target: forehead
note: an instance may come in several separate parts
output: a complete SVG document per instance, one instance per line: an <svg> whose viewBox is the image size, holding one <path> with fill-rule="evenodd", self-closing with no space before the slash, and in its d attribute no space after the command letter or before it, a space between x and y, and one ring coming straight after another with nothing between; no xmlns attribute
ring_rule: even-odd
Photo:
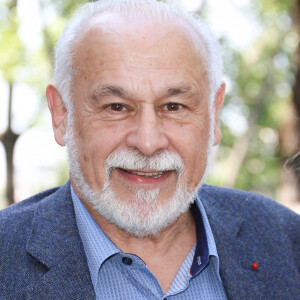
<svg viewBox="0 0 300 300"><path fill-rule="evenodd" d="M185 21L180 19L164 23L155 21L150 19L140 20L109 13L103 13L102 15L94 17L86 24L84 29L77 38L75 45L75 64L81 65L82 69L90 63L104 64L110 62L126 60L128 64L140 66L141 62L146 67L156 66L158 65L162 68L166 67L170 62L176 60L193 66L196 62L201 63L206 53L204 45L199 36L191 26Z"/></svg>
<svg viewBox="0 0 300 300"><path fill-rule="evenodd" d="M166 23L156 22L150 19L138 20L109 13L106 13L91 19L77 38L74 50L73 66L75 73L73 78L77 93L88 93L101 85L115 85L122 86L143 94L154 92L158 94L160 90L180 86L190 86L194 90L201 90L207 92L209 84L207 73L204 64L205 51L203 43L197 33L184 20L178 20Z"/></svg>

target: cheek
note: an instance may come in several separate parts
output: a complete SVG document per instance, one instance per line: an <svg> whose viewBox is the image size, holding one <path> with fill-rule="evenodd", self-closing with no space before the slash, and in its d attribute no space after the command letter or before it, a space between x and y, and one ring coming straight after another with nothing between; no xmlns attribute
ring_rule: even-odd
<svg viewBox="0 0 300 300"><path fill-rule="evenodd" d="M169 128L169 139L173 149L181 156L184 162L185 167L185 171L182 177L182 181L188 184L189 188L194 189L198 184L201 180L205 171L207 163L207 153L209 142L209 123L204 122L200 126L198 123L179 126L175 128Z"/></svg>
<svg viewBox="0 0 300 300"><path fill-rule="evenodd" d="M195 122L183 123L185 122L174 124L165 124L165 132L168 136L170 143L181 156L187 156L188 158L192 158L205 154L206 156L206 150L208 146L209 140L209 129L210 125L209 122L209 118L205 118L205 120L192 120ZM187 155L185 154L190 153Z"/></svg>
<svg viewBox="0 0 300 300"><path fill-rule="evenodd" d="M110 154L119 147L123 140L122 133L114 128L107 126L100 126L102 125L95 122L82 122L78 131L78 135L77 140L80 141L78 145L80 164L84 175L86 179L90 184L94 188L98 188L103 186L105 179L105 161Z"/></svg>

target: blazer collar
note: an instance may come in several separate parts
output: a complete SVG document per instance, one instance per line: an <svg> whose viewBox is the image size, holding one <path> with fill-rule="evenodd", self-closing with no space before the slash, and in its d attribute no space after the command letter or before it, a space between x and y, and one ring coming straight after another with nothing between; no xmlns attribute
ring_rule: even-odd
<svg viewBox="0 0 300 300"><path fill-rule="evenodd" d="M80 294L80 299L92 299L95 297L84 250L78 231L70 191L70 182L60 188L53 194L42 200L37 206L33 219L31 233L28 238L26 247L26 251L37 260L49 269L40 281L30 286L26 290L26 294L29 299L59 299L66 298L66 294L68 299L78 299Z"/></svg>

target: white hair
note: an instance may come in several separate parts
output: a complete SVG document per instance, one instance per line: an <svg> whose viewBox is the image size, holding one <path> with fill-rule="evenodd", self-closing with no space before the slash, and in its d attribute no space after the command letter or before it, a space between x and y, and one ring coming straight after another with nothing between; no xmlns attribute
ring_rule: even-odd
<svg viewBox="0 0 300 300"><path fill-rule="evenodd" d="M222 82L223 65L221 55L220 47L217 40L211 32L209 28L202 20L199 15L165 3L154 0L101 0L85 4L81 6L67 24L57 44L55 54L54 83L60 94L63 102L68 112L68 116L71 117L73 110L72 92L73 69L73 61L74 45L77 36L80 32L85 24L93 17L101 14L105 12L110 12L117 13L123 16L129 16L142 21L145 16L149 17L158 22L171 22L179 18L185 20L199 35L206 49L206 55L204 63L209 78L210 92L210 112L212 112L213 100Z"/></svg>

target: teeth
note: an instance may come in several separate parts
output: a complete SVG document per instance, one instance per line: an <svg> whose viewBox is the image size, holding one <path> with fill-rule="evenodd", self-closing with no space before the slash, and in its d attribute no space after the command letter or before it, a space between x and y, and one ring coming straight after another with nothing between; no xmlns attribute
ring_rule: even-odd
<svg viewBox="0 0 300 300"><path fill-rule="evenodd" d="M163 172L151 172L153 173L147 172L148 173L143 172L139 172L129 171L129 172L140 176L149 177L159 178L160 177L165 173Z"/></svg>

